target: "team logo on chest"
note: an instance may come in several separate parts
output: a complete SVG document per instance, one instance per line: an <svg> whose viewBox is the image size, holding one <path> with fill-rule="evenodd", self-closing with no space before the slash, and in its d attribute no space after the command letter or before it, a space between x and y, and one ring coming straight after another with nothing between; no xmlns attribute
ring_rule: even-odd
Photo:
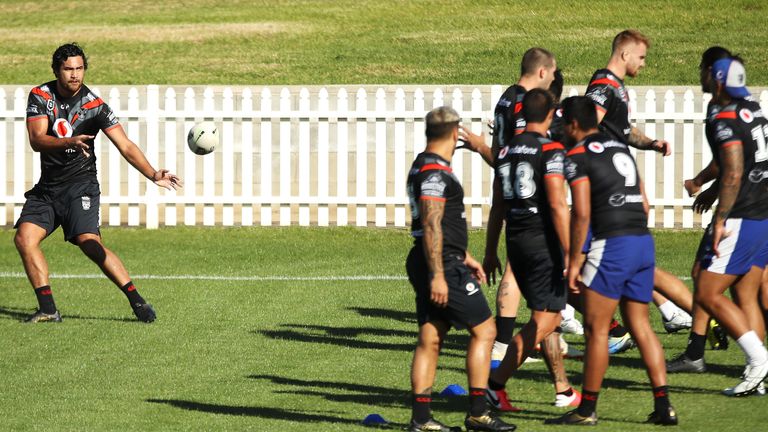
<svg viewBox="0 0 768 432"><path fill-rule="evenodd" d="M754 117L753 113L749 110L745 108L739 111L739 117L747 124L752 122L754 118Z"/></svg>
<svg viewBox="0 0 768 432"><path fill-rule="evenodd" d="M73 130L72 126L67 119L56 119L53 125L53 131L55 135L59 138L67 138L72 136Z"/></svg>

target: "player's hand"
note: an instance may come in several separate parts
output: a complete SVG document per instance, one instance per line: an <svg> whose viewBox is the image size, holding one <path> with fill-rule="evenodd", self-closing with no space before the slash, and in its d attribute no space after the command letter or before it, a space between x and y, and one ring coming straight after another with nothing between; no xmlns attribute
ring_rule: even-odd
<svg viewBox="0 0 768 432"><path fill-rule="evenodd" d="M665 140L655 140L652 147L654 151L660 152L663 156L667 156L671 155L672 151L671 143Z"/></svg>
<svg viewBox="0 0 768 432"><path fill-rule="evenodd" d="M701 214L711 209L714 202L718 196L718 189L713 187L709 187L708 189L702 192L695 198L692 208L696 213Z"/></svg>
<svg viewBox="0 0 768 432"><path fill-rule="evenodd" d="M434 276L430 282L430 286L431 292L430 299L432 303L439 307L443 308L447 306L448 302L448 286L444 276L445 275L441 273Z"/></svg>
<svg viewBox="0 0 768 432"><path fill-rule="evenodd" d="M482 265L476 260L467 253L464 262L464 264L472 271L472 275L482 284L487 284L487 280L485 272Z"/></svg>
<svg viewBox="0 0 768 432"><path fill-rule="evenodd" d="M155 172L152 179L155 184L168 190L177 190L184 186L181 178L176 175L171 173L168 170L162 169Z"/></svg>
<svg viewBox="0 0 768 432"><path fill-rule="evenodd" d="M485 255L482 266L485 273L488 279L488 284L496 284L496 277L497 271L500 278L502 274L502 270L500 260L496 254L489 254Z"/></svg>
<svg viewBox="0 0 768 432"><path fill-rule="evenodd" d="M684 187L689 196L689 197L693 197L695 195L700 191L701 187L701 186L696 184L694 180L695 179L686 179L688 180L684 180Z"/></svg>
<svg viewBox="0 0 768 432"><path fill-rule="evenodd" d="M475 152L479 152L482 147L486 146L485 141L485 137L482 133L479 135L475 134L465 127L460 125L459 128L459 140L465 144L459 148L466 148L470 150Z"/></svg>
<svg viewBox="0 0 768 432"><path fill-rule="evenodd" d="M86 158L90 158L89 147L87 141L94 139L95 136L89 135L78 135L70 138L70 140L67 144L67 148L71 148L80 151Z"/></svg>
<svg viewBox="0 0 768 432"><path fill-rule="evenodd" d="M731 232L726 230L725 225L725 220L719 221L712 221L712 250L716 257L720 257L719 246L720 242L724 239L730 236Z"/></svg>

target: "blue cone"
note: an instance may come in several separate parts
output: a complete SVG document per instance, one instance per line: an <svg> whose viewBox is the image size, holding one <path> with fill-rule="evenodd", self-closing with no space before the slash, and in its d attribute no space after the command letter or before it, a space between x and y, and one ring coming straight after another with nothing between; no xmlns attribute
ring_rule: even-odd
<svg viewBox="0 0 768 432"><path fill-rule="evenodd" d="M440 393L441 396L456 396L467 395L468 393L463 387L457 384L451 384L446 387Z"/></svg>
<svg viewBox="0 0 768 432"><path fill-rule="evenodd" d="M389 424L381 415L374 413L368 415L363 419L362 424L368 426L381 426Z"/></svg>

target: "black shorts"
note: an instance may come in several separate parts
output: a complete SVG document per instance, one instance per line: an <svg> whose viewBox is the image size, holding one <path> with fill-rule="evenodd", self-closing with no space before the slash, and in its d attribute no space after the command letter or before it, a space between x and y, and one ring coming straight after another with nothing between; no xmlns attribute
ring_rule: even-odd
<svg viewBox="0 0 768 432"><path fill-rule="evenodd" d="M419 326L431 321L440 321L445 322L458 329L471 328L482 323L491 318L492 314L485 297L478 282L460 258L453 260L444 261L444 271L449 290L447 307L441 308L434 305L430 299L431 292L428 266L422 248L412 248L405 263L409 279L416 293L416 303L417 317Z"/></svg>
<svg viewBox="0 0 768 432"><path fill-rule="evenodd" d="M54 187L37 185L25 194L26 201L24 205L20 216L15 225L16 229L22 222L29 222L46 229L46 235L50 235L57 228L61 226L64 232L65 241L73 242L74 238L81 234L89 233L100 234L99 227L100 185L95 181L87 180Z"/></svg>
<svg viewBox="0 0 768 432"><path fill-rule="evenodd" d="M526 299L529 309L540 311L559 311L564 309L567 299L567 292L566 281L563 274L564 266L564 260L556 234L552 233L523 231L518 233L508 231L506 236L508 257L513 272L522 294Z"/></svg>

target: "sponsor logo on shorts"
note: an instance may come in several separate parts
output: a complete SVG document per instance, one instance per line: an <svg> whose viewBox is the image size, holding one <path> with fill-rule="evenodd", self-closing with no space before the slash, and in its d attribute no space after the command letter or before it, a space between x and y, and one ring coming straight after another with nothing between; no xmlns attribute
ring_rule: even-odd
<svg viewBox="0 0 768 432"><path fill-rule="evenodd" d="M88 210L91 208L91 200L89 196L83 196L81 199L82 206L83 210L87 211Z"/></svg>
<svg viewBox="0 0 768 432"><path fill-rule="evenodd" d="M478 292L479 292L479 288L472 282L468 282L465 287L468 296L473 295Z"/></svg>

